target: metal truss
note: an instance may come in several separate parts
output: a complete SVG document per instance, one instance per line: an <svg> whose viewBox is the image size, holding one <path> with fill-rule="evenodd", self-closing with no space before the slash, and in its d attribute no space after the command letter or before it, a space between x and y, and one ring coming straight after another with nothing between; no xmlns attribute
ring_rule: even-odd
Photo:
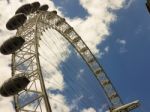
<svg viewBox="0 0 150 112"><path fill-rule="evenodd" d="M25 40L26 41L22 48L14 53L12 56L12 73L13 77L15 75L22 74L29 78L31 82L30 83L27 88L23 91L14 96L14 100L16 112L43 112L44 109L47 112L51 112L51 109L48 97L46 91L43 78L40 64L38 48L39 46L39 39L43 31L44 25L39 23L38 21L41 16L41 14L33 14L28 17L28 21L26 22L24 26L23 26L17 30L16 36L22 36ZM40 87L38 86L39 84L40 86Z"/></svg>
<svg viewBox="0 0 150 112"><path fill-rule="evenodd" d="M46 11L48 12L42 12L35 14L33 14L29 16L27 21L24 26L23 26L17 30L17 36L22 36L26 41L23 47L12 55L12 75L23 74L27 76L30 80L31 81L30 85L26 88L26 90L20 93L14 97L16 112L30 112L36 112L36 108L41 108L37 111L44 107L41 105L42 99L45 103L46 112L51 112L50 105L45 88L41 70L39 56L38 50L40 37L44 31L48 29L49 28L51 28L55 30L60 33L63 37L67 39L80 55L93 73L96 78L103 89L106 95L110 102L110 107L117 108L123 105L124 105L116 90L104 70L83 40L81 38L76 32L65 20L65 19L57 15L54 11L50 12ZM25 104L21 104L24 97L28 97L29 96L35 96L27 100ZM38 82L41 86L41 90L38 90L36 86ZM29 107L30 108L28 111L25 107ZM34 105L35 109L31 109ZM128 112L126 111L119 111L122 112ZM35 88L31 86L35 85Z"/></svg>
<svg viewBox="0 0 150 112"><path fill-rule="evenodd" d="M45 12L47 13L43 14L45 18L45 20L48 20L46 24L52 25L51 26L52 28L56 30L68 40L77 51L89 67L104 90L106 95L110 101L113 107L118 107L122 105L124 105L123 104L113 85L112 84L107 75L104 71L102 67L100 65L95 57L92 53L91 51L85 43L72 27L66 22L64 18L61 18L61 17L57 15L51 14L51 12Z"/></svg>

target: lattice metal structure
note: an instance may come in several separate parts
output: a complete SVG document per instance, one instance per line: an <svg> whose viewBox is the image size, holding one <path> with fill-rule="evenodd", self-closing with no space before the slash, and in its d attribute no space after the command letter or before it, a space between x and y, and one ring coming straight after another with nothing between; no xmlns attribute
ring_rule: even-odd
<svg viewBox="0 0 150 112"><path fill-rule="evenodd" d="M20 36L24 38L26 42L25 43L21 49L16 52L12 55L12 75L24 74L25 75L29 78L31 82L24 92L23 91L14 96L14 99L16 112L37 112L37 110L43 112L41 109L45 107L46 112L52 112L45 88L41 70L39 56L40 55L38 51L40 38L43 32L44 31L50 28L55 30L61 34L65 39L67 39L80 55L93 73L99 83L104 90L105 93L110 102L110 107L111 107L110 111L115 112L126 112L129 110L133 110L131 109L127 109L127 108L120 111L113 111L113 109L115 109L124 105L120 97L117 92L104 70L83 40L81 38L76 32L65 20L65 19L57 15L56 11L40 11L42 12L31 14L28 17L28 18L27 22L21 27L17 30L16 36ZM25 101L24 105L22 103L23 98L30 96L30 99ZM41 89L40 89L35 86L40 85ZM42 103L41 104L42 101L45 105L44 107ZM33 107L35 108L31 108L31 105ZM35 87L32 86L34 85ZM134 107L135 108L138 106Z"/></svg>
<svg viewBox="0 0 150 112"><path fill-rule="evenodd" d="M51 109L48 97L46 91L43 78L41 69L40 65L38 48L39 46L39 39L41 35L41 34L45 28L45 24L44 24L40 22L42 18L42 13L38 13L40 14L33 14L29 16L28 20L25 24L25 25L18 29L16 36L22 36L25 40L26 41L22 48L18 51L16 52L12 55L12 76L20 74L23 74L29 78L31 82L24 92L18 93L18 95L14 96L15 106L16 112L27 112L31 111L32 112L36 112L37 109L41 111L42 112L42 107L41 103L43 99L46 109L44 109L48 112L51 112ZM35 108L29 109L31 108L26 106L31 105L32 105L33 103ZM24 98L25 98L28 97L28 100L24 101L21 100ZM37 85L40 85L41 88L37 87Z"/></svg>

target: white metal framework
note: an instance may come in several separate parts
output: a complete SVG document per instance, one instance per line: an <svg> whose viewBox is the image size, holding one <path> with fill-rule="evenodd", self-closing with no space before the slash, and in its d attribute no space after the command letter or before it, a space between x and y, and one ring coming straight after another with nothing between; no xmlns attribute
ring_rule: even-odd
<svg viewBox="0 0 150 112"><path fill-rule="evenodd" d="M74 30L65 20L65 19L57 15L55 11L50 12L46 11L42 12L41 12L29 15L27 22L21 27L17 30L16 36L20 36L24 38L26 42L25 43L21 49L16 52L12 55L12 74L13 76L21 73L25 75L29 78L31 82L24 92L23 91L15 95L14 99L16 112L37 112L37 110L43 112L41 108L45 107L46 112L52 112L45 88L41 70L38 50L40 37L43 31L48 30L46 29L51 28L57 31L70 42L70 43L77 51L89 67L102 87L111 104L110 107L112 107L111 112L112 110L124 105L121 99L115 89L104 70L98 62L94 55L93 55L91 51L85 43L81 38ZM133 109L137 107L137 106L131 109L128 109L128 105L126 108L120 111L113 111L116 112L126 112ZM23 98L29 96L30 96L30 99L25 102L27 103L22 104L22 102ZM37 85L40 84L41 86L41 90L38 90ZM41 102L45 102L45 106L42 105ZM31 104L34 108L30 108ZM136 106L138 103L137 101ZM34 85L35 87L32 86Z"/></svg>

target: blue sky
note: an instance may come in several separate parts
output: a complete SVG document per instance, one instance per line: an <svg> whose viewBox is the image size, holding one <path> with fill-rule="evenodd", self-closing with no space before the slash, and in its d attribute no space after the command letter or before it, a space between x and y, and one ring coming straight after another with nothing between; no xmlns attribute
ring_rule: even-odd
<svg viewBox="0 0 150 112"><path fill-rule="evenodd" d="M99 58L99 62L101 63L115 86L117 90L124 102L130 102L134 100L139 99L141 103L141 107L138 109L134 111L137 112L148 112L150 109L150 88L149 83L150 75L149 77L150 58L150 54L149 50L150 46L150 39L149 35L150 27L150 16L146 9L145 5L145 1L137 0L136 0L128 7L120 10L116 12L117 16L117 21L111 24L110 27L111 35L108 36L106 40L104 40L101 44L96 47L100 49L106 53L101 57L103 58ZM65 11L65 15L71 18L80 17L85 18L87 14L88 15L86 11L82 8L77 0L70 0L72 1L66 0L63 1L59 0L54 0L55 5L61 7L61 10ZM106 47L108 47L110 51L106 52L105 51ZM93 83L97 83L94 80ZM121 41L125 41L125 43L123 42Z"/></svg>
<svg viewBox="0 0 150 112"><path fill-rule="evenodd" d="M110 52L102 58L101 62L102 62L105 67L106 71L110 74L110 77L118 89L117 89L125 102L129 102L131 100L139 99L141 102L141 108L142 108L144 112L148 112L150 109L150 96L149 77L150 79L149 72L150 63L149 59L150 55L149 50L150 45L149 30L149 18L150 20L149 15L145 7L145 1L142 1L138 0L131 4L131 6L127 9L120 10L117 15L118 15L118 19L117 22L111 25L111 29L112 35L110 35L107 39L100 47L102 47L106 45L110 46ZM116 42L117 38L121 39L126 40L126 44L125 46L126 52L122 53L119 53L120 48Z"/></svg>

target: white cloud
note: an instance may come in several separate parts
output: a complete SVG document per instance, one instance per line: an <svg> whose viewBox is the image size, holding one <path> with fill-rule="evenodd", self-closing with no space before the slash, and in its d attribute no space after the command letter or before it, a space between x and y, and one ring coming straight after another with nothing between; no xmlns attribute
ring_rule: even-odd
<svg viewBox="0 0 150 112"><path fill-rule="evenodd" d="M124 8L127 9L136 1L134 0L128 0L126 3Z"/></svg>
<svg viewBox="0 0 150 112"><path fill-rule="evenodd" d="M116 42L120 44L125 45L126 44L126 40L121 39L117 39Z"/></svg>
<svg viewBox="0 0 150 112"><path fill-rule="evenodd" d="M1 53L0 56L0 85L6 80L11 77L11 71L10 67L7 66L9 65L11 60L10 61L10 56L6 56L4 57Z"/></svg>
<svg viewBox="0 0 150 112"><path fill-rule="evenodd" d="M0 112L14 112L14 109L11 102L10 102L12 99L12 97L6 98L4 98L0 96Z"/></svg>
<svg viewBox="0 0 150 112"><path fill-rule="evenodd" d="M97 57L98 58L104 58L102 57L108 53L110 49L109 46L106 46L104 49L104 51L101 51Z"/></svg>
<svg viewBox="0 0 150 112"><path fill-rule="evenodd" d="M52 105L51 104L53 112L70 112L70 109L66 101L64 96L60 94L51 94L50 99L50 101Z"/></svg>
<svg viewBox="0 0 150 112"><path fill-rule="evenodd" d="M103 104L99 110L97 111L100 112L104 112L106 109L108 105L107 104ZM107 111L105 112L110 112L108 111Z"/></svg>
<svg viewBox="0 0 150 112"><path fill-rule="evenodd" d="M97 111L93 108L91 107L87 109L84 109L80 112L95 112Z"/></svg>
<svg viewBox="0 0 150 112"><path fill-rule="evenodd" d="M127 52L126 45L126 40L121 39L117 39L116 41L119 45L120 46L119 51L120 53L124 53Z"/></svg>
<svg viewBox="0 0 150 112"><path fill-rule="evenodd" d="M107 104L103 104L100 109L99 108L97 112L108 112L110 111L106 111L106 109L108 105ZM94 108L90 107L89 108L85 108L80 112L96 112L96 110Z"/></svg>
<svg viewBox="0 0 150 112"><path fill-rule="evenodd" d="M109 51L109 46L106 46L104 49L104 50L107 54Z"/></svg>
<svg viewBox="0 0 150 112"><path fill-rule="evenodd" d="M122 0L96 0L92 1L88 0L80 0L80 4L86 9L89 15L85 18L87 19L77 18L70 20L69 21L72 26L74 26L75 29L86 43L92 51L93 53L98 54L99 54L99 49L97 49L97 45L101 43L106 37L106 36L110 35L109 27L112 22L116 21L117 18L115 14L114 13L109 11L109 9L114 10L120 9L123 5L124 1Z"/></svg>
<svg viewBox="0 0 150 112"><path fill-rule="evenodd" d="M78 106L79 102L83 99L84 96L82 94L81 96L77 96L74 100L73 98L71 105L69 105L70 109L73 110L73 109L78 110L79 109Z"/></svg>
<svg viewBox="0 0 150 112"><path fill-rule="evenodd" d="M84 72L84 69L80 69L79 72L78 74L77 72L77 79L81 78L81 74L82 76Z"/></svg>

